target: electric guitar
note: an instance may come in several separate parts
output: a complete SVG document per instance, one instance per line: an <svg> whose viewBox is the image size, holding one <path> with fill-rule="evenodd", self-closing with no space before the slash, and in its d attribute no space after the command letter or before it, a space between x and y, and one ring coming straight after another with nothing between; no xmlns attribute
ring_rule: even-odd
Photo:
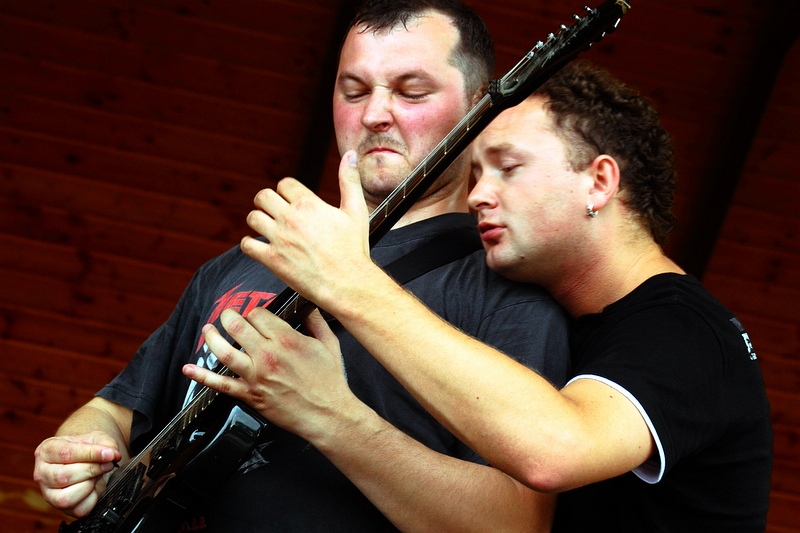
<svg viewBox="0 0 800 533"><path fill-rule="evenodd" d="M85 517L60 526L59 533L120 533L176 531L183 519L185 510L200 500L201 496L235 472L250 455L267 423L260 415L242 403L203 386L192 400L137 456L113 473L106 489L91 512ZM557 33L549 35L546 41L537 43L505 76L491 82L488 92L414 170L372 213L369 220L370 244L374 245L401 217L483 129L502 111L520 103L561 68L613 30L630 7L626 0L607 0L595 9L586 7L584 16L573 15L573 26L562 25ZM297 328L315 306L291 289L286 289L268 306L269 310ZM232 376L233 372L223 366L217 370L221 375Z"/></svg>

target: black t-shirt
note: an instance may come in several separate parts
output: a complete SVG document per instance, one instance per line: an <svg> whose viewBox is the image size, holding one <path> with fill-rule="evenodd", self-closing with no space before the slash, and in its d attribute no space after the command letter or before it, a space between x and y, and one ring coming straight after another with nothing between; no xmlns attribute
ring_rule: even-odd
<svg viewBox="0 0 800 533"><path fill-rule="evenodd" d="M743 325L691 276L664 274L651 278L627 296L604 309L602 313L581 317L575 325L571 342L575 379L601 379L637 401L657 443L658 455L633 472L559 495L555 531L675 532L764 531L769 498L772 446L769 407L756 354Z"/></svg>
<svg viewBox="0 0 800 533"><path fill-rule="evenodd" d="M195 524L202 524L207 532L232 532L391 531L395 528L322 454L298 437L269 424L258 451L242 470L228 479L192 518ZM196 386L181 375L180 367L188 361L212 368L216 361L203 341L200 329L205 323L217 323L220 312L230 306L245 314L256 306L265 306L285 286L262 265L247 258L237 247L204 265L193 278L169 320L147 340L124 371L98 394L134 410L132 441L134 449L142 448L180 410ZM406 287L431 309L464 332L494 346L536 370L559 386L565 382L569 367L567 323L560 307L540 287L510 282L488 269L482 249L410 281ZM392 424L435 451L467 460L485 462L431 417L409 393L348 333L337 325L348 382L354 394ZM442 234L476 233L474 219L468 214L448 214L390 231L373 249L373 259L383 266ZM419 490L426 490L425 479L419 479Z"/></svg>

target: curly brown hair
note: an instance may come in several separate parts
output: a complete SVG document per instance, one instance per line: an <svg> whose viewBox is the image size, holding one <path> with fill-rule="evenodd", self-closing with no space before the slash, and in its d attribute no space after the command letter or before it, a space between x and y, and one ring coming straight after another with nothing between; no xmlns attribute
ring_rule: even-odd
<svg viewBox="0 0 800 533"><path fill-rule="evenodd" d="M637 91L625 85L605 70L586 61L576 61L566 66L536 90L535 95L545 97L558 134L563 138L567 146L567 157L574 170L584 170L599 154L608 154L618 162L621 171L620 186L623 201L630 207L648 229L656 243L662 245L666 243L669 232L675 227L676 219L671 211L674 201L676 178L674 152L669 135L661 125L658 113L650 102Z"/></svg>

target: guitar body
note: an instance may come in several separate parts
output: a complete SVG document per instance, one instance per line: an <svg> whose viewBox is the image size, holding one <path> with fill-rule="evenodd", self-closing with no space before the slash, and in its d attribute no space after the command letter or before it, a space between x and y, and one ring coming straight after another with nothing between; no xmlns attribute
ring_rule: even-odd
<svg viewBox="0 0 800 533"><path fill-rule="evenodd" d="M69 524L61 523L59 533L151 533L176 532L186 516L187 509L203 502L203 498L237 470L250 455L266 425L265 421L247 406L234 402L229 397L221 396L196 419L163 445L135 458L112 477L106 491L90 514Z"/></svg>

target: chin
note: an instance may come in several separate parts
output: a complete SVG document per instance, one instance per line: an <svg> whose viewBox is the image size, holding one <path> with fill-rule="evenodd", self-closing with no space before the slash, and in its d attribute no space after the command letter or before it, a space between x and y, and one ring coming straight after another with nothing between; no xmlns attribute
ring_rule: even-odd
<svg viewBox="0 0 800 533"><path fill-rule="evenodd" d="M488 267L493 271L508 279L515 281L526 281L523 276L521 267L522 265L518 258L511 258L505 257L500 254L487 251L486 259Z"/></svg>
<svg viewBox="0 0 800 533"><path fill-rule="evenodd" d="M505 261L498 257L498 254L492 252L492 250L487 250L486 257L487 266L492 270L505 276L506 271L508 270L508 266Z"/></svg>
<svg viewBox="0 0 800 533"><path fill-rule="evenodd" d="M367 181L376 188L383 188L398 185L411 172L406 169L383 164L368 163L359 165L359 172L362 177L362 182Z"/></svg>
<svg viewBox="0 0 800 533"><path fill-rule="evenodd" d="M373 175L368 179L362 178L362 186L366 197L376 199L383 200L399 186L406 177L405 175L401 177L393 175L386 175L383 173L377 177Z"/></svg>

